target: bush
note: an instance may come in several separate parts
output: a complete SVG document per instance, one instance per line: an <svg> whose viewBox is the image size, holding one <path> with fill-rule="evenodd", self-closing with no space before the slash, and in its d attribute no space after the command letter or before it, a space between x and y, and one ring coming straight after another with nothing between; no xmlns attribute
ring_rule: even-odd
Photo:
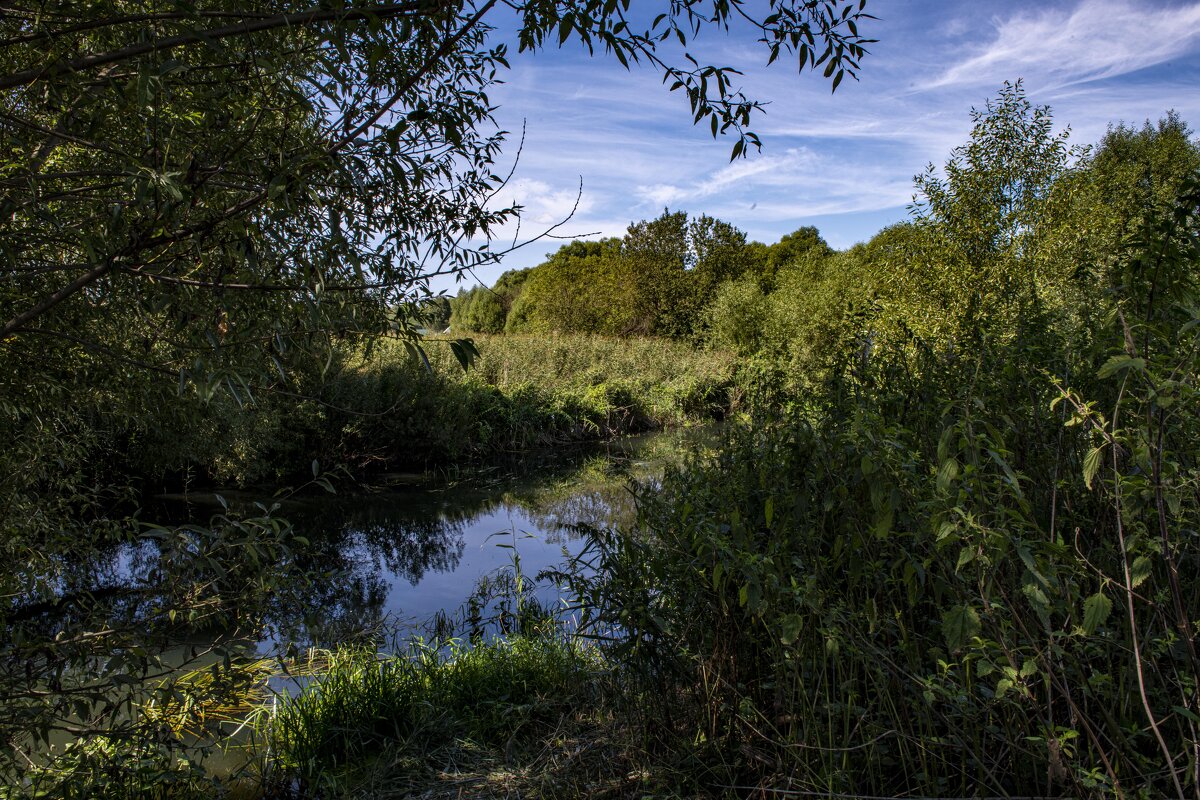
<svg viewBox="0 0 1200 800"><path fill-rule="evenodd" d="M798 407L788 418L732 430L717 455L699 459L641 495L639 525L631 535L595 534L591 550L600 572L579 584L599 629L617 633L611 655L639 679L651 721L673 719L674 746L721 764L713 780L729 785L788 785L799 790L887 795L1060 794L1183 797L1195 764L1196 684L1200 675L1193 630L1200 613L1199 454L1200 319L1197 315L1196 265L1200 263L1199 181L1140 231L1122 257L1103 349L1059 338L1055 314L1028 315L1010 337L979 330L970 357L954 348L928 353L913 371L907 357L882 349L839 366L823 400ZM1046 365L1079 365L1056 375Z"/></svg>

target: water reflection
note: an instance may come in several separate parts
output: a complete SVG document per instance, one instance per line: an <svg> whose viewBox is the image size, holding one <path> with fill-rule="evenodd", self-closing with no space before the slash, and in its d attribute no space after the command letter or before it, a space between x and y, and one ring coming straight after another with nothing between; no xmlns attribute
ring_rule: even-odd
<svg viewBox="0 0 1200 800"><path fill-rule="evenodd" d="M299 530L311 539L321 563L338 566L346 576L341 587L373 586L375 606L358 621L418 626L436 615L456 614L467 603L479 579L511 571L518 564L523 575L531 579L544 569L557 568L581 547L577 526L612 528L630 525L636 512L634 487L656 481L665 465L709 431L689 431L626 439L603 447L585 448L527 459L455 480L431 480L420 486L382 487L369 493L312 502L304 507L285 510ZM308 618L304 633L328 640L321 630L343 613L334 592L326 597L324 626L318 618ZM553 587L542 587L537 599L551 605L558 599Z"/></svg>
<svg viewBox="0 0 1200 800"><path fill-rule="evenodd" d="M329 645L385 628L416 627L438 614L454 614L466 604L480 579L513 570L518 565L528 579L545 569L561 567L565 557L579 551L577 525L607 528L628 526L635 512L633 487L657 480L664 466L697 440L712 433L691 431L632 438L603 446L541 454L467 475L406 477L402 485L390 485L387 475L372 486L336 494L289 499L279 511L310 544L298 550L294 561L278 567L317 579L265 600L269 641ZM200 520L203 497L193 497L186 513ZM552 587L543 589L538 599L551 604L557 599ZM224 499L234 505L250 498L229 492Z"/></svg>
<svg viewBox="0 0 1200 800"><path fill-rule="evenodd" d="M474 598L461 618L477 620L492 610L501 614L500 632L522 618L521 605L509 601L516 565L527 578L562 564L564 557L578 551L577 526L623 527L633 519L635 483L652 486L665 464L677 457L693 435L660 435L522 461L472 474L428 479L420 486L379 485L354 494L291 497L270 513L257 504L263 493L234 492L165 499L139 514L164 526L147 530L132 520L124 526L131 544L106 546L98 535L69 554L48 554L54 578L7 602L7 630L0 634L0 693L35 698L16 710L32 719L78 720L74 697L106 690L140 706L159 696L163 678L186 680L188 672L213 668L283 646L330 645L387 632L402 634L406 623L418 628L437 613L455 615ZM60 686L51 711L40 710L40 691L53 680ZM556 602L553 586L534 597L545 606ZM24 642L55 643L39 650L15 645L18 632ZM111 723L106 710L97 705L96 719Z"/></svg>

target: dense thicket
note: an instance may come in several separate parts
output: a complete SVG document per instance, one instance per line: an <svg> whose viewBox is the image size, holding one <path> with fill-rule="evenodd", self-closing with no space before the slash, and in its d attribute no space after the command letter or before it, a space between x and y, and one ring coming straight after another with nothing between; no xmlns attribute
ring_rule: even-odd
<svg viewBox="0 0 1200 800"><path fill-rule="evenodd" d="M492 288L477 286L462 290L452 301L451 329L468 333L586 333L616 336L659 336L699 342L706 339L723 348L738 336L720 316L726 312L713 302L738 279L763 291L775 289L781 272L834 254L814 227L801 228L770 247L747 241L745 234L730 224L703 214L691 220L686 213L667 210L660 217L631 224L623 237L566 244L534 268L504 273Z"/></svg>
<svg viewBox="0 0 1200 800"><path fill-rule="evenodd" d="M762 414L756 424L733 432L719 454L671 474L660 491L643 493L639 536L596 535L594 554L601 578L583 588L598 621L623 632L613 652L641 676L657 733L708 767L689 769L702 785L760 785L814 792L878 795L1191 796L1197 789L1200 567L1196 392L1200 285L1200 148L1177 116L1138 128L1114 126L1093 151L1070 154L1048 115L1011 86L976 116L973 135L940 172L919 176L915 218L850 251L792 264L769 293L741 281L718 295L729 311L755 307L765 336L741 340L752 360Z"/></svg>

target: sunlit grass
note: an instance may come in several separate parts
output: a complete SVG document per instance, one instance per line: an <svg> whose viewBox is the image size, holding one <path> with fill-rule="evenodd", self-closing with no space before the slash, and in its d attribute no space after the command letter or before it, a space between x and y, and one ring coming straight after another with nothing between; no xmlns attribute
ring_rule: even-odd
<svg viewBox="0 0 1200 800"><path fill-rule="evenodd" d="M432 774L487 759L503 761L530 744L540 742L577 711L589 706L596 679L605 669L596 651L560 636L496 640L472 646L453 640L440 645L413 643L407 653L383 656L369 649L347 647L321 653L322 667L294 694L281 696L273 712L258 719L268 785L297 785L308 790L336 794L383 780L392 788L429 781Z"/></svg>

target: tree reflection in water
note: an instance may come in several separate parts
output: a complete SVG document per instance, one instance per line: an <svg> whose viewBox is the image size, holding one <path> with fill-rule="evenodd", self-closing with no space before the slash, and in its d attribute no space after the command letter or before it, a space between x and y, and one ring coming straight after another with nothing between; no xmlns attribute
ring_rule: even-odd
<svg viewBox="0 0 1200 800"><path fill-rule="evenodd" d="M307 577L307 582L264 599L269 639L302 645L335 643L372 635L391 626L393 616L440 612L453 614L466 602L478 580L507 563L507 556L474 553L464 567L466 547L492 548L512 534L530 533L536 538L522 541L521 547L540 547L539 558L557 560L562 548L577 537L577 527L626 528L635 515L635 485L656 481L665 466L705 432L634 437L604 446L536 454L455 480L426 476L420 485L316 496L293 497L276 513L288 519L309 544L295 548L293 561L277 567ZM510 519L522 528L507 528Z"/></svg>

